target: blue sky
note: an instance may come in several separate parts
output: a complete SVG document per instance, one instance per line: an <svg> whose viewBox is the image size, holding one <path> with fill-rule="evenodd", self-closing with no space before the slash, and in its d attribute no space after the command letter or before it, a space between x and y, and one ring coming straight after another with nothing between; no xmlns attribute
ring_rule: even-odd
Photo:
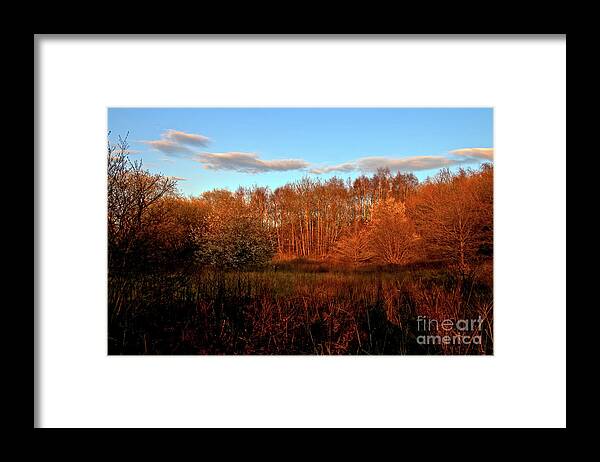
<svg viewBox="0 0 600 462"><path fill-rule="evenodd" d="M131 158L142 158L144 165L149 171L179 178L178 188L184 195L196 195L214 188L226 188L234 190L239 186L268 186L272 189L305 176L353 178L361 174L370 174L379 167L387 167L394 171L412 171L421 180L442 168L477 167L482 161L491 161L493 157L493 109L489 108L168 108L109 108L108 124L112 140L129 132Z"/></svg>

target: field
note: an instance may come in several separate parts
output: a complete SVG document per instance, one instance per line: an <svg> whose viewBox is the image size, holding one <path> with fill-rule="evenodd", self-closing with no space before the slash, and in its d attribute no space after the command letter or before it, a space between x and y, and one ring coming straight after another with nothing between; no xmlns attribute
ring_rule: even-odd
<svg viewBox="0 0 600 462"><path fill-rule="evenodd" d="M223 354L366 355L375 354L480 355L493 353L493 305L491 264L482 266L470 277L458 276L444 267L433 264L398 267L372 266L351 270L331 264L303 259L274 263L262 271L221 271L203 268L166 272L109 274L109 354ZM477 320L479 329L468 340L462 325L427 325L429 319Z"/></svg>

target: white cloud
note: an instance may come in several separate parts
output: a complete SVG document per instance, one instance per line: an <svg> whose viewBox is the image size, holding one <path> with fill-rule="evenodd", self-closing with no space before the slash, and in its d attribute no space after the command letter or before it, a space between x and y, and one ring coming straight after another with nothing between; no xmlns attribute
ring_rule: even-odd
<svg viewBox="0 0 600 462"><path fill-rule="evenodd" d="M392 171L409 172L451 167L458 165L471 163L481 160L493 161L493 148L466 148L451 151L446 155L439 155L400 157L377 156L363 157L353 161L330 166L313 167L309 173L320 174L338 172L348 172L352 171L373 172L380 168L388 168Z"/></svg>
<svg viewBox="0 0 600 462"><path fill-rule="evenodd" d="M187 133L177 130L169 129L162 135L165 139L176 142L182 144L194 146L199 146L203 147L208 145L210 143L210 139L208 137L198 134Z"/></svg>
<svg viewBox="0 0 600 462"><path fill-rule="evenodd" d="M413 156L411 157L396 158L380 157L368 157L362 158L357 161L357 165L360 170L364 172L373 172L380 168L388 168L393 171L407 172L449 167L463 163L466 161L460 158L451 158L443 156Z"/></svg>
<svg viewBox="0 0 600 462"><path fill-rule="evenodd" d="M458 156L472 158L487 160L493 160L494 148L465 148L461 149L450 151L451 154Z"/></svg>
<svg viewBox="0 0 600 462"><path fill-rule="evenodd" d="M210 140L209 138L199 134L187 133L177 130L169 129L162 133L160 140L143 140L139 142L149 146L153 149L164 153L168 155L175 155L179 154L190 155L194 152L192 147L197 147L209 145Z"/></svg>
<svg viewBox="0 0 600 462"><path fill-rule="evenodd" d="M292 159L264 160L259 158L257 154L253 153L236 152L210 153L200 153L195 156L196 161L202 163L205 169L214 170L227 170L250 173L261 173L271 171L282 171L303 169L309 166L309 163L301 159Z"/></svg>
<svg viewBox="0 0 600 462"><path fill-rule="evenodd" d="M142 141L140 142L148 145L155 150L162 152L169 155L183 153L194 153L189 147L181 145L177 142L163 139L163 140Z"/></svg>
<svg viewBox="0 0 600 462"><path fill-rule="evenodd" d="M471 163L483 160L493 161L493 148L465 148L453 150L444 155L432 155L401 157L375 156L363 157L356 160L333 165L314 165L302 159L284 159L266 160L262 159L255 153L240 152L234 151L218 153L203 152L197 153L193 148L209 145L210 139L203 135L168 129L161 134L161 139L139 141L169 156L176 156L180 155L191 158L202 164L205 169L212 170L228 170L255 174L271 171L278 171L301 170L311 167L309 172L315 174L323 174L337 172L350 172L354 171L373 172L380 168L387 168L392 171L409 172L436 169Z"/></svg>
<svg viewBox="0 0 600 462"><path fill-rule="evenodd" d="M357 163L349 162L345 163L331 166L318 167L314 167L308 171L311 173L320 174L335 172L346 172L353 171L357 169Z"/></svg>

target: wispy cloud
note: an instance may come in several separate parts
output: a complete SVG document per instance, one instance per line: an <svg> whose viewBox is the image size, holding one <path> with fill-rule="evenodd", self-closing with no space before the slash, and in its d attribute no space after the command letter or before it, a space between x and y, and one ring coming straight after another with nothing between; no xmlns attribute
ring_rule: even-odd
<svg viewBox="0 0 600 462"><path fill-rule="evenodd" d="M140 143L148 145L153 149L169 155L180 155L178 154L190 155L194 153L194 148L207 146L210 142L209 138L200 134L188 133L181 131L170 129L163 131L159 140L141 140Z"/></svg>
<svg viewBox="0 0 600 462"><path fill-rule="evenodd" d="M388 168L392 171L409 172L451 167L453 166L475 162L479 160L493 160L493 148L466 148L451 151L446 155L434 155L402 157L373 156L360 158L354 161L330 166L314 167L309 170L310 173L321 174L336 172L348 172L352 171L373 172L380 168Z"/></svg>
<svg viewBox="0 0 600 462"><path fill-rule="evenodd" d="M210 143L210 139L207 137L199 134L185 133L186 132L171 129L167 129L163 135L163 137L171 141L177 142L181 144L195 146L205 147Z"/></svg>
<svg viewBox="0 0 600 462"><path fill-rule="evenodd" d="M195 155L195 161L202 163L205 169L214 170L226 170L250 173L262 173L272 171L283 171L303 169L309 166L309 163L301 159L287 159L265 160L259 158L258 154L254 153L235 152L211 153L206 152Z"/></svg>
<svg viewBox="0 0 600 462"><path fill-rule="evenodd" d="M462 158L453 158L442 156L413 156L411 157L398 158L378 157L367 157L359 159L357 162L358 169L365 172L370 172L375 171L379 168L388 168L393 171L398 171L405 172L426 170L453 166L467 162Z"/></svg>
<svg viewBox="0 0 600 462"><path fill-rule="evenodd" d="M186 153L193 153L192 149L186 146L180 144L174 141L166 140L151 140L147 141L145 140L140 142L149 146L155 150L162 152L168 155Z"/></svg>
<svg viewBox="0 0 600 462"><path fill-rule="evenodd" d="M177 176L169 176L168 178L178 181L187 181L188 179L189 178Z"/></svg>
<svg viewBox="0 0 600 462"><path fill-rule="evenodd" d="M314 167L309 170L310 173L318 174L322 174L336 172L348 172L353 171L357 169L357 164L352 162L347 162L349 163L344 163L336 165L320 167Z"/></svg>
<svg viewBox="0 0 600 462"><path fill-rule="evenodd" d="M463 149L458 149L449 152L454 155L463 157L480 159L489 160L493 160L494 148L465 148Z"/></svg>
<svg viewBox="0 0 600 462"><path fill-rule="evenodd" d="M361 157L355 160L333 165L324 165L312 164L303 159L292 158L268 160L262 159L255 153L231 151L218 153L212 152L197 152L197 148L206 146L210 143L210 139L203 135L168 129L163 132L159 140L144 140L139 142L167 155L161 160L172 161L172 157L182 156L190 158L202 164L204 169L213 170L235 171L254 174L275 171L307 170L311 174L344 173L358 171L366 173L376 171L381 168L387 168L392 171L409 172L438 169L476 162L482 160L493 161L493 148L465 148L453 150L444 155L427 155L404 157L376 156ZM141 151L131 151L131 153L138 153Z"/></svg>

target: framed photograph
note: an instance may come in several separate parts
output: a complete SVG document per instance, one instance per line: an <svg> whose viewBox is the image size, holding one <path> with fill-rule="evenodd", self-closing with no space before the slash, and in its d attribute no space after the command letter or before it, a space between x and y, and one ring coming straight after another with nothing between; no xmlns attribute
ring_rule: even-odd
<svg viewBox="0 0 600 462"><path fill-rule="evenodd" d="M566 427L566 36L211 36L65 36L35 35L35 308L34 313L35 427Z"/></svg>

